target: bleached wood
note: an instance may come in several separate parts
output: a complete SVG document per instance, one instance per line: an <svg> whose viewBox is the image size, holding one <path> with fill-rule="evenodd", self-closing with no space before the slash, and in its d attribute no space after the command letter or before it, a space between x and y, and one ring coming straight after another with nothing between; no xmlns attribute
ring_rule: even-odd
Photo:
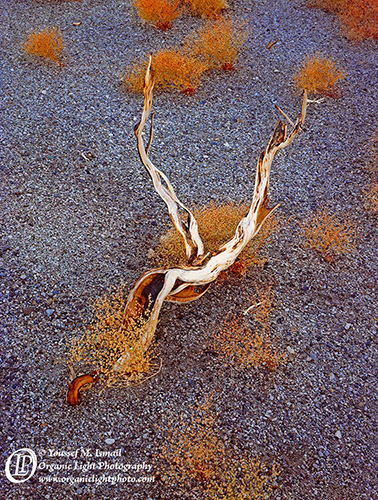
<svg viewBox="0 0 378 500"><path fill-rule="evenodd" d="M288 120L293 127L288 136L286 124L279 120L267 145L257 162L254 191L251 204L248 213L240 222L233 237L223 245L212 255L204 254L204 247L198 232L198 225L192 213L177 197L172 186L164 173L157 169L148 157L153 135L153 115L151 120L150 137L146 148L144 144L142 134L151 112L154 81L150 58L145 78L144 97L144 106L140 122L135 129L141 161L151 176L155 189L166 204L172 221L184 240L188 262L188 266L169 269L153 269L143 274L134 285L129 294L124 311L124 327L132 326L135 321L144 320L140 340L146 352L153 339L162 305L166 301L184 303L199 299L207 291L211 283L216 280L220 273L232 265L250 240L255 237L266 220L279 205L268 209L268 199L269 179L272 162L279 151L290 145L296 135L302 127L305 119L307 106L307 92L304 93L301 112L294 124L280 108L279 110ZM89 375L82 375L71 382L68 397L69 404L77 404L78 400L76 387L83 385L91 376L95 381L98 373ZM131 352L125 352L113 366L113 370L122 371L126 368ZM187 221L183 220L179 212L180 208L186 215Z"/></svg>
<svg viewBox="0 0 378 500"><path fill-rule="evenodd" d="M304 123L307 105L307 93L304 94L301 112L289 135L286 134L287 126L279 120L269 142L257 163L254 193L248 214L240 221L233 238L219 248L217 252L206 260L203 255L203 245L198 233L198 227L193 215L178 199L167 177L153 165L149 158L142 139L143 129L151 112L153 85L153 72L150 59L146 73L144 93L144 107L141 120L135 129L138 142L138 148L142 162L150 174L157 192L166 203L174 224L183 237L186 247L189 265L185 267L151 270L144 274L136 283L130 292L125 308L125 321L147 312L149 318L142 335L141 340L147 349L153 338L161 308L164 301L188 302L200 298L207 290L210 283L217 279L220 273L232 265L245 247L257 234L266 220L278 206L268 208L268 192L270 171L275 155L290 144ZM186 225L178 215L178 207L182 207L190 217ZM128 356L126 352L113 368L119 371L127 361ZM151 283L156 286L149 295L149 304L143 293ZM196 258L202 260L201 265L192 265ZM161 177L165 181L167 188L161 182Z"/></svg>
<svg viewBox="0 0 378 500"><path fill-rule="evenodd" d="M151 176L155 189L166 204L172 221L176 228L182 236L184 240L188 262L192 262L204 253L204 247L198 232L198 225L192 213L178 198L170 182L163 172L156 168L148 156L148 152L152 142L153 128L151 124L150 138L147 148L145 147L142 135L143 130L151 112L152 102L152 95L154 84L153 70L151 68L151 57L150 57L146 73L144 91L144 107L139 124L134 128L138 143L138 149L140 156L142 162ZM179 213L179 206L183 210L187 217L186 222L182 219Z"/></svg>

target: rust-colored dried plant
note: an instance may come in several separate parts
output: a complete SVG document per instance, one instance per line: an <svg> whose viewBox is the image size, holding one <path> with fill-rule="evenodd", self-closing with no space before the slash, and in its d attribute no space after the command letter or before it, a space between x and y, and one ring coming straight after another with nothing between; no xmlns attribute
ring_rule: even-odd
<svg viewBox="0 0 378 500"><path fill-rule="evenodd" d="M341 216L330 213L328 209L324 207L311 214L304 223L300 223L305 239L305 245L314 249L321 253L327 262L332 262L336 256L350 253L354 251L356 247L357 230L354 224L351 223L347 215Z"/></svg>
<svg viewBox="0 0 378 500"><path fill-rule="evenodd" d="M150 354L146 350L141 339L141 334L148 319L124 325L124 309L125 303L123 286L113 292L93 301L93 319L91 323L85 326L83 334L79 337L73 339L70 346L69 363L73 365L80 364L90 365L100 375L103 382L108 386L120 383L130 383L141 382L151 367L152 363ZM130 353L126 361L120 364L119 360L126 353Z"/></svg>
<svg viewBox="0 0 378 500"><path fill-rule="evenodd" d="M185 94L190 95L194 93L204 72L208 69L207 63L185 53L179 49L162 49L152 56L155 73L155 87L159 89L173 88L179 90ZM144 61L129 68L121 79L123 83L129 91L142 92L144 84L144 78L147 62Z"/></svg>
<svg viewBox="0 0 378 500"><path fill-rule="evenodd" d="M214 252L223 244L233 237L236 228L238 224L248 211L250 207L246 204L222 203L217 204L213 202L203 207L193 208L193 212L199 226L199 231L205 246L206 252ZM225 273L230 274L244 275L250 267L263 263L257 254L264 245L269 237L281 227L283 222L275 212L266 222L257 235L247 246L241 254L238 259ZM186 259L185 250L181 235L172 227L166 234L161 237L160 242L155 252L154 259L154 264L158 267L173 267L187 264Z"/></svg>
<svg viewBox="0 0 378 500"><path fill-rule="evenodd" d="M61 57L64 46L61 30L55 27L47 28L39 32L34 32L29 35L23 46L24 50L29 54L38 56L55 61L57 63L61 66L63 65Z"/></svg>
<svg viewBox="0 0 378 500"><path fill-rule="evenodd" d="M339 17L347 37L354 40L369 39L378 39L378 4L377 0L310 0L309 5L312 7L316 7L336 13Z"/></svg>
<svg viewBox="0 0 378 500"><path fill-rule="evenodd" d="M159 29L166 30L171 27L171 22L179 16L181 12L180 5L180 0L176 0L172 2L165 0L134 0L134 4L140 17L141 18L153 24Z"/></svg>
<svg viewBox="0 0 378 500"><path fill-rule="evenodd" d="M198 404L196 410L189 419L183 417L177 422L169 420L167 427L168 431L165 444L162 447L161 455L168 467L167 470L168 474L173 476L177 482L183 486L190 484L191 478L201 483L210 483L216 480L220 465L225 458L225 445L214 428L216 417L214 413L211 409L212 403L212 396L206 398L204 402Z"/></svg>
<svg viewBox="0 0 378 500"><path fill-rule="evenodd" d="M348 2L344 1L345 7L340 14L341 20L349 37L350 38L355 40L368 39L378 39L378 4L377 0L354 0Z"/></svg>
<svg viewBox="0 0 378 500"><path fill-rule="evenodd" d="M211 487L209 494L210 500L267 500L271 497L273 490L277 488L276 480L279 474L279 470L275 464L269 465L263 463L259 458L242 455L235 457L228 457L222 469L222 476L221 481Z"/></svg>
<svg viewBox="0 0 378 500"><path fill-rule="evenodd" d="M368 167L372 177L371 181L365 190L363 191L366 197L365 200L365 207L373 212L378 212L378 134L373 137L372 142L372 150L373 158L371 162Z"/></svg>
<svg viewBox="0 0 378 500"><path fill-rule="evenodd" d="M224 18L220 18L214 22L209 22L204 26L193 36L188 39L187 45L189 50L192 54L205 60L210 68L221 68L226 71L230 71L234 69L234 63L242 46L248 37L248 35L245 24L239 24L237 28L233 24L232 20Z"/></svg>
<svg viewBox="0 0 378 500"><path fill-rule="evenodd" d="M316 92L331 97L339 97L336 87L337 82L345 78L345 72L337 68L336 62L317 53L313 55L309 55L298 70L294 77L294 80L297 87L302 90L306 90L309 92Z"/></svg>
<svg viewBox="0 0 378 500"><path fill-rule="evenodd" d="M308 0L308 3L309 7L314 7L333 12L338 12L342 9L344 2L344 0Z"/></svg>
<svg viewBox="0 0 378 500"><path fill-rule="evenodd" d="M264 290L260 288L256 287L257 293L253 304L247 310L253 317L255 328L251 329L246 322L239 319L232 313L226 320L223 327L217 332L214 335L211 347L225 363L239 369L262 366L270 370L274 370L285 361L286 356L280 353L276 347L272 338L269 318L272 307L272 292L271 285Z"/></svg>
<svg viewBox="0 0 378 500"><path fill-rule="evenodd" d="M269 469L257 458L244 456L235 450L229 451L225 440L216 429L216 416L212 408L212 395L203 402L199 403L189 417L187 413L179 419L170 419L167 426L162 430L166 437L165 443L162 447L161 457L165 473L178 489L184 491L190 488L194 498L201 498L211 500L239 500L268 499L279 472L274 465Z"/></svg>
<svg viewBox="0 0 378 500"><path fill-rule="evenodd" d="M377 183L376 181L369 184L366 190L364 190L364 194L366 195L366 208L372 211L373 212L378 212L378 181Z"/></svg>
<svg viewBox="0 0 378 500"><path fill-rule="evenodd" d="M227 6L226 0L182 0L189 8L193 14L205 18L215 18L219 16L222 10L226 8Z"/></svg>

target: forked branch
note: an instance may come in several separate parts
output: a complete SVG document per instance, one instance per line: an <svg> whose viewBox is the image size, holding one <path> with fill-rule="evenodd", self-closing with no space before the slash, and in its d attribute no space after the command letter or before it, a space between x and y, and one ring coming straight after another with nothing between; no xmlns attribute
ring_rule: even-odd
<svg viewBox="0 0 378 500"><path fill-rule="evenodd" d="M154 75L150 58L145 78L144 97L144 107L140 121L135 129L141 161L151 176L155 189L166 204L173 223L183 238L185 244L188 266L168 269L154 269L143 274L130 291L124 310L124 326L128 327L140 319L144 320L144 326L140 338L141 345L147 350L154 336L160 311L164 301L169 301L183 303L195 300L202 296L220 273L232 265L245 247L257 234L266 220L278 206L268 208L268 197L269 179L272 163L277 153L289 145L302 127L305 119L307 104L307 94L304 95L301 112L288 135L286 125L279 119L268 145L258 159L253 197L248 213L240 222L232 239L221 246L212 256L204 255L204 247L198 231L198 225L192 213L177 197L171 184L165 174L155 167L148 156L148 151L151 146L153 129L151 124L150 139L146 148L144 144L142 134L151 112L154 81ZM127 365L131 353L125 352L114 366L114 370L123 371ZM186 220L181 217L180 210L184 212Z"/></svg>
<svg viewBox="0 0 378 500"><path fill-rule="evenodd" d="M163 172L156 168L148 156L148 152L152 143L153 129L153 123L151 123L150 136L147 148L145 147L142 135L143 130L151 112L152 104L152 95L154 84L154 73L151 67L151 57L150 57L145 78L144 95L144 107L140 122L135 127L135 133L137 138L139 154L142 162L151 176L155 189L166 204L172 221L176 228L182 236L184 240L188 262L190 264L198 257L203 255L204 247L198 232L198 225L191 211L178 199L170 182ZM184 221L179 214L179 207L183 210L188 220Z"/></svg>

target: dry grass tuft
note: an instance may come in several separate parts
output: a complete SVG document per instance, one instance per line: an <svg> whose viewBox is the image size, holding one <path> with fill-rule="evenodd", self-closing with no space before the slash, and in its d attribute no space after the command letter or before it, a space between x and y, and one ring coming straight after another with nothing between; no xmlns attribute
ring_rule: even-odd
<svg viewBox="0 0 378 500"><path fill-rule="evenodd" d="M367 200L366 207L367 208L373 212L378 212L378 182L372 182L363 193L366 195Z"/></svg>
<svg viewBox="0 0 378 500"><path fill-rule="evenodd" d="M175 88L188 95L194 94L204 72L210 69L219 67L226 71L234 69L233 64L237 57L239 49L247 38L245 27L239 25L238 29L233 27L232 20L220 19L200 29L195 35L188 38L182 49L177 48L163 49L152 55L152 62L155 73L155 88L160 89ZM143 92L145 73L148 61L144 60L129 67L121 79L127 90L133 92Z"/></svg>
<svg viewBox="0 0 378 500"><path fill-rule="evenodd" d="M246 368L262 366L270 370L274 370L285 361L286 356L278 352L271 337L269 316L272 309L272 292L270 285L266 290L262 290L256 287L257 293L254 303L248 310L257 324L253 331L245 322L240 321L233 315L226 319L225 323L222 329L214 334L213 342L211 347L226 364L242 369Z"/></svg>
<svg viewBox="0 0 378 500"><path fill-rule="evenodd" d="M314 7L322 9L327 11L336 12L334 13L340 12L343 7L344 3L344 0L309 0L308 4L309 4L310 7Z"/></svg>
<svg viewBox="0 0 378 500"><path fill-rule="evenodd" d="M212 397L208 397L204 403L197 406L196 414L192 415L190 421L181 417L178 427L173 421L168 421L168 434L165 445L163 445L161 455L168 466L168 474L174 476L175 480L184 486L188 485L191 479L201 482L211 482L216 480L218 469L225 456L225 445L216 432L214 428L216 417L211 410L212 401Z"/></svg>
<svg viewBox="0 0 378 500"><path fill-rule="evenodd" d="M367 209L374 212L378 212L378 134L373 137L372 142L372 147L373 159L372 163L368 167L372 175L373 179L370 183L366 190L363 191L366 196L365 205Z"/></svg>
<svg viewBox="0 0 378 500"><path fill-rule="evenodd" d="M349 2L344 1L345 6L340 15L341 20L349 37L350 38L355 40L368 39L378 39L378 2L375 0L354 0Z"/></svg>
<svg viewBox="0 0 378 500"><path fill-rule="evenodd" d="M175 422L169 419L168 425L164 430L167 435L165 444L162 448L161 457L165 466L165 473L178 488L183 490L189 488L193 493L193 497L214 500L241 500L264 499L269 497L278 474L277 470L274 465L270 470L256 458L239 456L233 448L232 453L227 449L225 442L216 430L216 417L211 407L212 403L212 395L202 403L198 405L189 418L182 418Z"/></svg>
<svg viewBox="0 0 378 500"><path fill-rule="evenodd" d="M249 209L249 205L245 204L237 205L233 203L219 204L213 202L201 208L194 208L193 213L199 225L199 231L205 246L205 252L214 252L218 250L221 245L225 243L234 236L236 228L241 219L245 216ZM235 264L228 269L225 273L232 273L240 275L245 275L249 268L262 262L256 255L270 236L282 226L282 221L279 216L275 213L267 220L257 235L247 246L241 254ZM186 265L187 263L185 252L185 248L181 236L173 226L165 235L161 237L160 242L155 252L154 263L157 267L172 267Z"/></svg>
<svg viewBox="0 0 378 500"><path fill-rule="evenodd" d="M124 312L125 300L123 287L121 287L109 295L105 295L93 301L93 319L90 325L85 326L83 335L72 340L69 358L71 364L89 364L99 372L103 381L109 386L119 383L126 383L141 382L151 367L151 358L141 341L141 336L148 319L135 321L125 328L124 321ZM114 370L114 366L124 353L129 353L129 357L120 369Z"/></svg>
<svg viewBox="0 0 378 500"><path fill-rule="evenodd" d="M230 71L234 69L234 63L237 58L240 49L248 37L245 25L239 25L236 29L230 19L220 18L214 22L210 22L200 29L197 34L190 38L187 43L189 50L194 56L199 57L206 61L210 68L221 68L226 71Z"/></svg>
<svg viewBox="0 0 378 500"><path fill-rule="evenodd" d="M182 0L189 8L193 14L201 17L208 18L214 18L218 17L222 10L226 8L227 4L225 0Z"/></svg>
<svg viewBox="0 0 378 500"><path fill-rule="evenodd" d="M163 49L153 55L152 60L153 66L155 73L155 87L163 89L168 88L175 88L186 94L190 95L194 93L204 72L208 69L208 65L203 61L198 60L198 59L187 54L178 49ZM123 83L129 91L138 92L143 91L145 73L148 62L144 61L129 68L121 79Z"/></svg>
<svg viewBox="0 0 378 500"><path fill-rule="evenodd" d="M180 0L176 0L172 3L166 0L134 0L134 4L140 17L141 18L155 25L158 29L166 30L170 28L171 22L179 16L181 12L179 7L180 3Z"/></svg>
<svg viewBox="0 0 378 500"><path fill-rule="evenodd" d="M348 216L339 217L335 214L331 214L327 208L321 208L311 215L304 223L300 225L303 231L305 239L305 245L314 249L321 253L327 262L332 262L336 256L346 254L354 251L356 247L355 241L357 236L357 231L355 226L348 220Z"/></svg>
<svg viewBox="0 0 378 500"><path fill-rule="evenodd" d="M143 92L145 75L147 66L147 60L142 60L144 61L134 63L134 64L127 67L125 73L121 77L121 82L127 91L132 92L136 92L141 93Z"/></svg>
<svg viewBox="0 0 378 500"><path fill-rule="evenodd" d="M294 80L297 87L302 90L306 90L309 92L317 92L330 97L339 97L335 86L338 81L345 78L345 73L337 68L335 62L316 53L316 54L307 57L295 75Z"/></svg>
<svg viewBox="0 0 378 500"><path fill-rule="evenodd" d="M225 463L223 469L223 475L220 483L213 486L210 491L210 500L268 500L271 496L273 490L277 488L276 479L279 474L279 469L273 464L271 468L262 463L260 459L253 457L242 456L235 458L229 458Z"/></svg>
<svg viewBox="0 0 378 500"><path fill-rule="evenodd" d="M57 63L61 66L63 66L61 56L64 46L61 30L55 27L50 28L47 28L39 32L35 32L29 35L23 47L28 54L38 56L55 61Z"/></svg>
<svg viewBox="0 0 378 500"><path fill-rule="evenodd" d="M336 13L339 17L346 33L347 37L354 40L369 39L378 39L378 2L375 0L311 0L309 4L312 7L316 7Z"/></svg>

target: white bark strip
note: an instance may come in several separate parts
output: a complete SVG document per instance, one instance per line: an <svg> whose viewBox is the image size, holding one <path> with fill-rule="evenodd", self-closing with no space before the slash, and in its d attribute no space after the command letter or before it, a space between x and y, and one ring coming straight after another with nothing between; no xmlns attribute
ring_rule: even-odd
<svg viewBox="0 0 378 500"><path fill-rule="evenodd" d="M166 204L172 221L176 228L182 236L184 240L187 258L189 263L193 262L196 258L203 255L204 247L198 232L198 225L192 213L177 197L171 184L165 174L155 167L149 158L148 153L152 142L153 128L151 124L150 138L147 148L145 148L142 136L143 130L151 112L152 102L152 93L154 85L153 71L151 68L151 57L150 57L145 79L144 96L144 100L145 104L140 122L135 128L135 132L138 142L138 149L142 162L151 176L155 189ZM181 207L188 217L186 222L181 219L179 212L179 207ZM162 179L167 184L163 184Z"/></svg>

